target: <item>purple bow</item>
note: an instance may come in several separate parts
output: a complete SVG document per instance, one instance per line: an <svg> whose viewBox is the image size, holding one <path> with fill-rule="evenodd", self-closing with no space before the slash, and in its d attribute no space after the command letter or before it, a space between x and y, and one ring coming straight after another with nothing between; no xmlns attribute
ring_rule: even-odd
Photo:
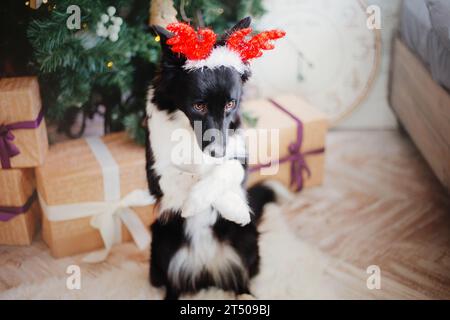
<svg viewBox="0 0 450 320"><path fill-rule="evenodd" d="M12 142L15 138L12 132L13 130L24 129L33 129L38 128L43 118L44 114L43 108L41 109L36 119L31 121L26 121L18 122L10 124L0 124L0 160L2 168L11 168L10 158L11 158L21 153L17 146Z"/></svg>
<svg viewBox="0 0 450 320"><path fill-rule="evenodd" d="M6 125L0 125L0 157L1 163L3 168L10 168L10 163L9 159L19 154L20 152L18 148L13 144L14 136L12 133L10 128Z"/></svg>
<svg viewBox="0 0 450 320"><path fill-rule="evenodd" d="M299 118L298 118L292 113L273 100L272 99L268 99L273 105L288 115L296 122L297 126L297 137L296 141L290 144L288 148L290 154L278 160L279 163L291 162L290 174L291 178L290 184L291 186L295 185L295 190L298 191L302 190L304 182L303 179L303 171L304 169L310 178L311 172L305 160L305 156L322 153L326 150L322 148L305 152L301 152L301 148L303 140L303 124ZM273 164L269 163L250 167L250 173L261 169L262 168L270 167Z"/></svg>
<svg viewBox="0 0 450 320"><path fill-rule="evenodd" d="M17 207L12 207L0 206L0 221L6 222L20 214L27 212L30 208L37 197L37 193L35 190L32 195L31 195L23 206Z"/></svg>

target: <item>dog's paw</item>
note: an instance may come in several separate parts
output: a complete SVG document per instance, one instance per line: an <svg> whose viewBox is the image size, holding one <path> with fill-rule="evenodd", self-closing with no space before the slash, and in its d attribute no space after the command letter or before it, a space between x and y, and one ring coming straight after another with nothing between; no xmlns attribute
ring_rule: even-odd
<svg viewBox="0 0 450 320"><path fill-rule="evenodd" d="M222 185L227 187L234 186L239 186L242 182L244 178L245 174L244 168L241 163L237 160L228 160L223 164L217 167L214 171L212 175L215 181L219 181Z"/></svg>
<svg viewBox="0 0 450 320"><path fill-rule="evenodd" d="M205 176L192 187L187 198L184 203L181 215L186 218L208 209L215 202L220 198L220 205L225 211L230 213L225 213L229 220L233 221L240 224L247 224L250 219L246 202L237 195L242 192L240 183L242 182L244 175L244 171L242 165L236 160L230 160L220 165L211 172ZM228 193L230 198L226 201ZM240 202L240 204L235 203Z"/></svg>
<svg viewBox="0 0 450 320"><path fill-rule="evenodd" d="M231 221L243 226L247 225L251 221L251 217L250 210L246 201L240 196L236 193L228 191L214 202L213 205L224 219Z"/></svg>

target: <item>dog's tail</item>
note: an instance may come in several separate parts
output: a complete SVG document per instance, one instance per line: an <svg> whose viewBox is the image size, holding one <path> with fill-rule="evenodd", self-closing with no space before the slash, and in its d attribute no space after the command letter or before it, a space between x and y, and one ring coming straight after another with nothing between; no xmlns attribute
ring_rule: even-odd
<svg viewBox="0 0 450 320"><path fill-rule="evenodd" d="M279 182L275 180L269 180L257 184L248 189L248 196L249 206L252 211L254 215L254 220L257 222L262 215L264 207L267 203L281 203L289 201L294 197L294 194L287 188Z"/></svg>

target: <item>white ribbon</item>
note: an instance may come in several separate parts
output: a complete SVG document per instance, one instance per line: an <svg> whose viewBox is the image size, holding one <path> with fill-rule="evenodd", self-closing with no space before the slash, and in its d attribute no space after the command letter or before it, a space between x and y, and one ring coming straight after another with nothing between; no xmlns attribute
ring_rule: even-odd
<svg viewBox="0 0 450 320"><path fill-rule="evenodd" d="M104 261L113 245L121 242L121 221L125 224L137 246L141 250L145 249L150 242L150 237L149 232L143 224L137 215L130 207L137 207L150 205L155 203L155 199L150 195L148 191L140 190L134 190L119 201L101 202L90 202L71 204L48 206L40 195L41 208L49 221L64 221L87 217L92 217L90 221L91 226L99 230L106 249L93 252L84 257L83 261L92 263Z"/></svg>
<svg viewBox="0 0 450 320"><path fill-rule="evenodd" d="M84 262L94 263L104 261L107 257L113 245L122 242L121 229L121 221L126 226L138 248L141 250L145 249L150 243L150 234L137 215L130 207L138 207L150 205L155 203L155 198L151 196L148 190L142 190L138 189L131 192L120 200L120 184L119 167L107 148L99 138L90 138L86 139L102 169L105 201L99 202L90 202L48 206L39 194L42 210L49 221L63 221L87 217L92 217L90 221L91 226L99 230L104 244L105 248L101 250L93 252L83 258Z"/></svg>
<svg viewBox="0 0 450 320"><path fill-rule="evenodd" d="M85 139L97 160L100 165L102 171L104 195L104 201L112 201L120 199L120 169L117 163L107 147L100 138L96 137L90 137Z"/></svg>

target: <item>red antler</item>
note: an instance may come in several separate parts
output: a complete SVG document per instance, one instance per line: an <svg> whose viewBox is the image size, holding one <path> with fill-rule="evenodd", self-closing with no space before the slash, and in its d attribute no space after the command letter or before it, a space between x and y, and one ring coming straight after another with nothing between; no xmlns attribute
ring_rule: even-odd
<svg viewBox="0 0 450 320"><path fill-rule="evenodd" d="M197 33L190 25L178 22L167 25L167 30L168 30L176 35L168 40L167 39L167 44L171 46L172 51L185 55L188 60L198 60L207 58L211 51L216 41L216 35L211 29L199 29Z"/></svg>
<svg viewBox="0 0 450 320"><path fill-rule="evenodd" d="M265 31L254 36L251 39L247 40L244 38L252 32L252 28L246 28L241 30L237 31L230 35L227 41L227 46L232 50L239 53L239 54L244 61L251 59L260 57L262 54L262 50L270 50L274 48L272 41L281 38L285 36L285 32L280 30L275 30Z"/></svg>

